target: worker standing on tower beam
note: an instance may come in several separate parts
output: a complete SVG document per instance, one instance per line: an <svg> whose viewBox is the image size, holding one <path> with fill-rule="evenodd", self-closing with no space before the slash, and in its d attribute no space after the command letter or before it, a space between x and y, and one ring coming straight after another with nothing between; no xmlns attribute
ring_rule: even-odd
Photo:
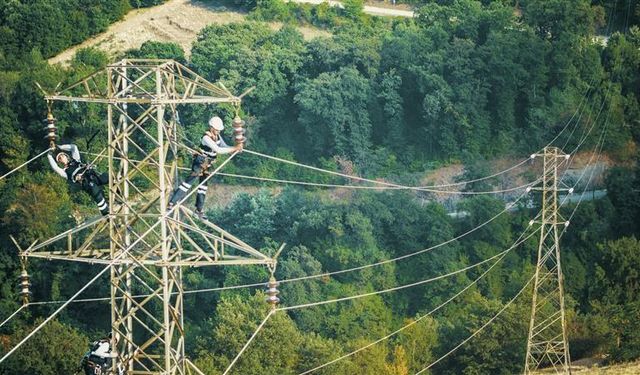
<svg viewBox="0 0 640 375"><path fill-rule="evenodd" d="M197 177L201 184L207 177L208 173L208 169L215 160L218 154L226 154L242 150L242 143L232 147L227 145L220 134L225 129L222 119L216 115L209 120L209 128L202 137L199 153L195 154L192 163L190 175L175 189L169 202L168 210L172 209L176 203L182 199L193 185ZM206 183L198 187L196 199L196 214L203 219L207 219L204 212L204 206L207 189Z"/></svg>
<svg viewBox="0 0 640 375"><path fill-rule="evenodd" d="M67 179L70 184L77 184L86 192L91 195L102 215L109 215L109 209L107 201L105 200L101 186L108 184L108 173L99 174L94 170L93 166L81 162L80 155L78 148L75 144L66 144L56 147L61 151L56 154L54 160L53 150L48 153L48 160L53 170L61 177ZM58 163L62 164L61 168Z"/></svg>

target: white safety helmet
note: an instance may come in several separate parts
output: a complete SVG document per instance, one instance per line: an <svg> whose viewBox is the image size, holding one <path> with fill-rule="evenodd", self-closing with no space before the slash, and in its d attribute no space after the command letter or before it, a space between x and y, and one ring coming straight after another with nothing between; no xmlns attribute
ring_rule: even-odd
<svg viewBox="0 0 640 375"><path fill-rule="evenodd" d="M224 128L223 122L221 118L217 116L213 116L209 121L209 127L214 129L218 131L222 131Z"/></svg>
<svg viewBox="0 0 640 375"><path fill-rule="evenodd" d="M69 161L69 157L66 153L62 152L59 152L56 156L55 158L56 162L61 163L65 163ZM62 160L65 159L67 160Z"/></svg>

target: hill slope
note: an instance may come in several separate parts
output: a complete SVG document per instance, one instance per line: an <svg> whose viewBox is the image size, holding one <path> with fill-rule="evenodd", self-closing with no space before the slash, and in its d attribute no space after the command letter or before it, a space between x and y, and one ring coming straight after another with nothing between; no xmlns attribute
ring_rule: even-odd
<svg viewBox="0 0 640 375"><path fill-rule="evenodd" d="M190 53L191 43L197 38L197 34L205 27L210 24L226 24L243 20L247 15L237 11L230 11L224 7L191 0L171 0L161 5L149 8L134 10L128 13L123 20L112 24L107 31L71 48L48 60L51 63L64 63L70 60L78 49L90 47L96 47L110 54L114 54L139 47L148 40L177 43L184 49L187 57ZM298 27L299 31L308 39L318 36L329 35L326 31L308 27ZM282 24L272 23L272 28L280 28Z"/></svg>

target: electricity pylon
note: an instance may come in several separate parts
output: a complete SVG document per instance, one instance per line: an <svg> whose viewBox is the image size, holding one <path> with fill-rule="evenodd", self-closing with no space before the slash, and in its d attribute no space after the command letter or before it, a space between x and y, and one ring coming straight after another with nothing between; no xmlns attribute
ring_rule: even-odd
<svg viewBox="0 0 640 375"><path fill-rule="evenodd" d="M556 147L545 147L542 153L531 156L542 156L544 160L542 185L532 189L540 191L542 195L542 207L540 221L536 222L540 225L540 237L532 300L532 307L524 374L530 374L543 367L553 368L555 373L570 374L570 358L567 337L564 302L563 279L559 242L559 228L569 224L559 214L558 192L571 189L564 189L559 187L558 171L561 166L569 157Z"/></svg>
<svg viewBox="0 0 640 375"><path fill-rule="evenodd" d="M129 374L159 374L166 375L200 373L184 356L184 340L182 267L260 264L274 267L275 261L214 224L198 217L183 205L168 211L168 199L178 180L178 151L181 147L177 109L177 105L229 103L239 106L241 98L233 95L222 85L209 82L184 66L172 60L127 59L107 66L65 89L46 97L47 100L106 104L107 148L100 154L108 160L108 180L109 216L89 221L25 250L22 256L110 265L112 346L115 350L117 363Z"/></svg>

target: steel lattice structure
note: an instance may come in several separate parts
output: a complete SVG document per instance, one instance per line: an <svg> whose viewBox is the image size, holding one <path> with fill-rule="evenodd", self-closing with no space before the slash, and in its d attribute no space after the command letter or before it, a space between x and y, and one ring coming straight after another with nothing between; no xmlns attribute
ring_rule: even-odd
<svg viewBox="0 0 640 375"><path fill-rule="evenodd" d="M177 181L179 139L176 106L182 104L240 103L240 98L231 94L223 85L211 83L177 62L170 60L127 59L113 64L46 98L51 101L102 103L107 106L108 147L102 154L107 158L109 179L108 191L110 216L88 222L29 248L23 252L23 256L111 265L111 321L113 336L112 347L117 348L117 362L126 368L126 374L175 374L200 373L184 356L182 267L260 264L275 266L275 261L214 224L199 218L182 204L172 211L167 210L168 199Z"/></svg>
<svg viewBox="0 0 640 375"><path fill-rule="evenodd" d="M550 367L557 373L570 374L570 359L567 336L564 301L563 278L559 242L559 227L563 227L569 223L562 218L559 212L558 191L569 190L561 188L558 174L558 170L569 157L556 147L546 147L541 154L535 156L542 156L544 160L542 185L533 189L540 191L542 195L542 203L541 218L537 223L541 226L532 302L532 307L524 374L531 374L543 367Z"/></svg>

